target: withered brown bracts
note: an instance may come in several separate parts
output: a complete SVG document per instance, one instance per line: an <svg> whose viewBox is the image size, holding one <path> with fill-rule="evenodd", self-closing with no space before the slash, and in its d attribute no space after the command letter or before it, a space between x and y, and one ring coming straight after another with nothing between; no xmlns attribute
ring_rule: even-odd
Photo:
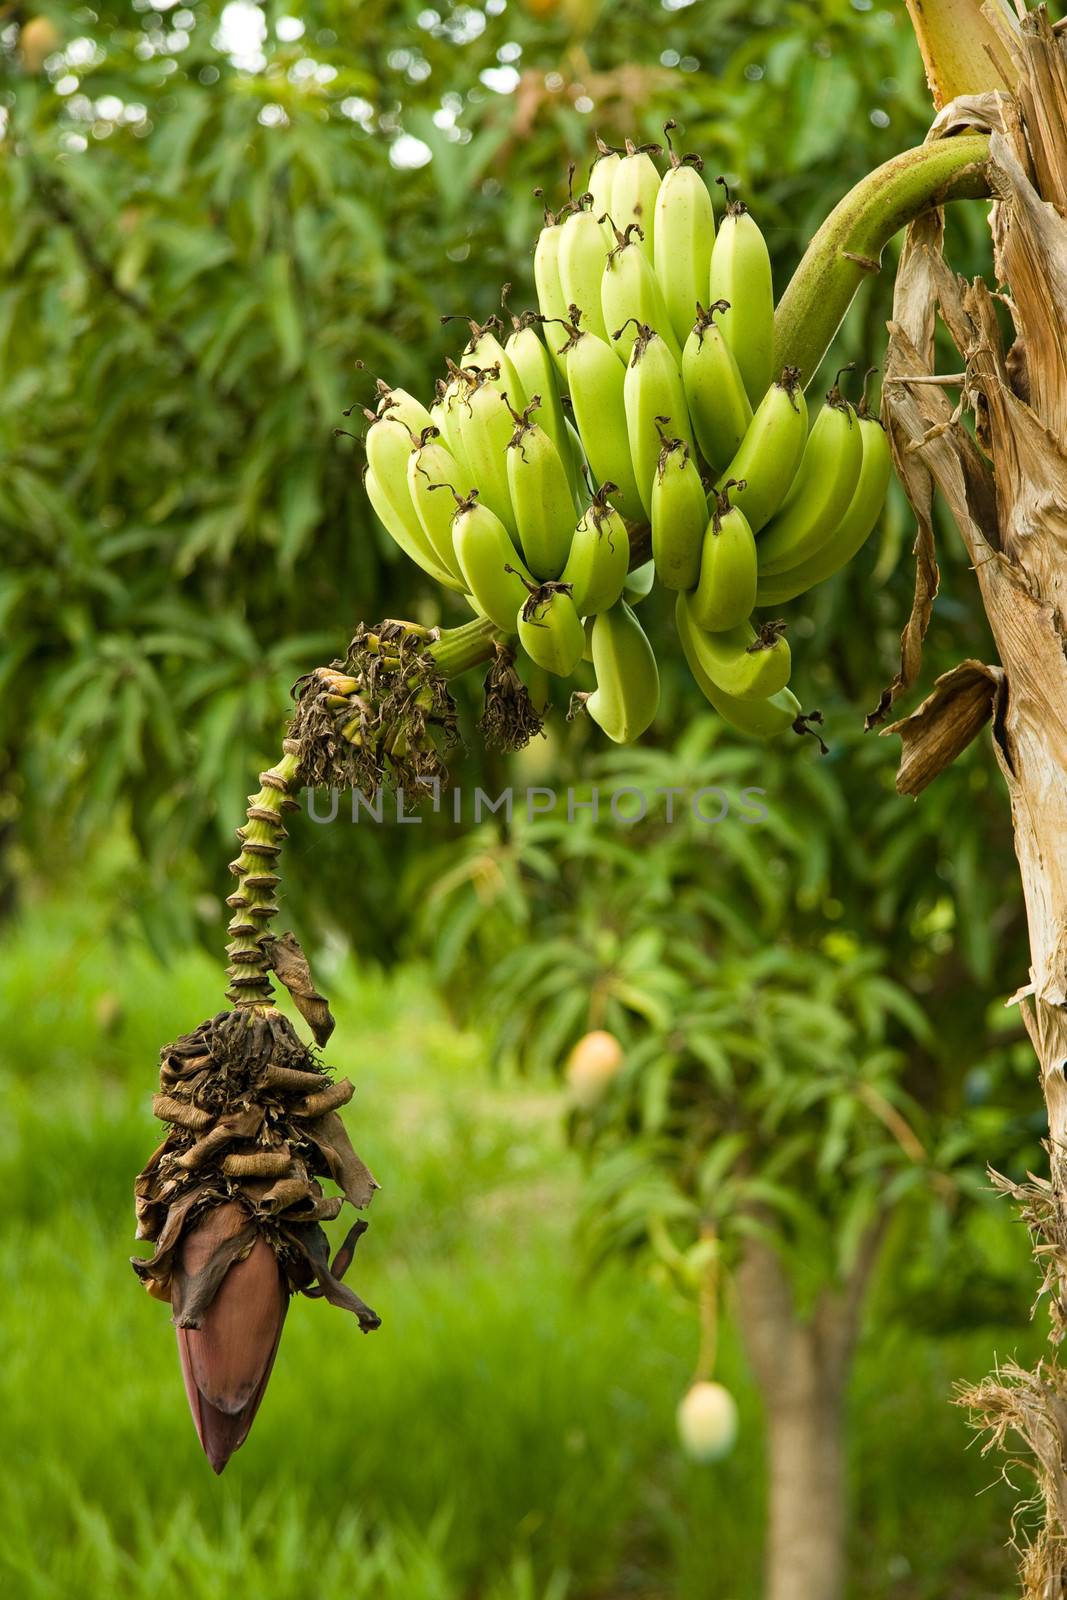
<svg viewBox="0 0 1067 1600"><path fill-rule="evenodd" d="M150 1294L171 1304L186 1390L199 1438L214 1470L219 1473L249 1432L273 1366L291 1293L301 1292L352 1311L364 1333L379 1326L379 1317L341 1281L366 1222L357 1222L331 1264L322 1223L337 1216L345 1199L362 1210L378 1185L353 1149L338 1111L354 1093L348 1080L335 1084L281 1013L257 1008L222 1012L162 1051L156 1113L170 1127L135 1184L138 1237L156 1243L152 1258L132 1257L132 1265ZM342 1194L327 1197L318 1179L333 1179Z"/></svg>

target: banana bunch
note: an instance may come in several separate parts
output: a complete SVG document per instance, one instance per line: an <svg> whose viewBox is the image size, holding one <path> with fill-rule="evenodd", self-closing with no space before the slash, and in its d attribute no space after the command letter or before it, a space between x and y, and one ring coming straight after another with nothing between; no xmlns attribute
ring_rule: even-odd
<svg viewBox="0 0 1067 1600"><path fill-rule="evenodd" d="M366 489L375 513L401 550L439 583L463 595L540 668L566 679L592 666L597 688L574 697L608 737L624 744L640 736L655 718L660 693L655 653L633 609L655 580L675 594L676 629L692 675L712 705L737 729L764 739L800 723L800 705L788 687L790 654L781 623L755 620L757 607L782 605L831 575L853 557L876 524L891 472L888 441L864 399L853 408L835 382L811 421L795 369L773 370L774 302L768 246L746 205L729 197L718 220L699 157L675 153L666 124L670 165L661 177L658 146L599 147L584 191L555 214L546 209L532 260L539 312L469 324L469 343L439 381L431 406L381 382L366 441Z"/></svg>

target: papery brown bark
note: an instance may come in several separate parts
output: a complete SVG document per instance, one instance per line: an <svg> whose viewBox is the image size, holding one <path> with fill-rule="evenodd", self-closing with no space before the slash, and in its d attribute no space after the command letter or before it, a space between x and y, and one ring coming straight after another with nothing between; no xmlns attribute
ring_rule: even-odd
<svg viewBox="0 0 1067 1600"><path fill-rule="evenodd" d="M960 280L942 260L940 219L928 216L912 226L902 256L886 367L885 412L898 468L919 522L920 580L910 636L905 637L901 671L874 718L916 680L921 639L936 586L931 505L934 488L944 495L968 550L1004 674L991 703L994 748L1010 797L1031 948L1030 978L1017 995L1037 1054L1049 1118L1050 1176L1019 1191L1045 1278L1056 1344L1067 1324L1067 1079L1067 351L1067 42L1038 10L1021 23L1015 51L1016 95L975 95L941 113L934 133L977 122L990 130L992 225L996 283L1007 286L1015 340L1006 347L989 285ZM1032 1375L1008 1368L966 1397L998 1442L1009 1429L1029 1448L1047 1512L1045 1531L1023 1552L1022 1579L1029 1600L1067 1594L1067 1409L1060 1398L1067 1385L1054 1357ZM939 313L962 357L966 375L958 390L932 383L935 316Z"/></svg>

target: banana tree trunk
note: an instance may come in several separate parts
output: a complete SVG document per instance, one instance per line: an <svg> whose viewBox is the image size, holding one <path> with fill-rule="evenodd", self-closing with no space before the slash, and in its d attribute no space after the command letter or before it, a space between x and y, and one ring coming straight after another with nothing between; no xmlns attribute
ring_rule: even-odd
<svg viewBox="0 0 1067 1600"><path fill-rule="evenodd" d="M1009 793L1031 946L1031 969L1016 996L1037 1054L1049 1121L1050 1176L1019 1186L1000 1183L1018 1198L1035 1243L1056 1346L1067 1328L1067 452L1067 40L1036 10L1013 33L1013 92L969 96L943 108L931 137L977 126L989 129L995 279L1009 294L997 297L982 279L966 284L942 260L940 217L929 214L911 226L899 270L886 371L884 408L899 471L918 519L916 601L902 640L901 670L871 721L881 720L894 698L914 683L938 579L930 513L935 487L948 503L966 545L1000 659L996 668L969 661L942 678L918 710L891 728L904 742L898 789L915 795L991 719L995 752ZM1053 1355L1030 1374L1010 1366L964 1397L995 1444L1029 1447L1045 1504L1046 1528L1022 1553L1023 1592L1032 1600L1067 1594L1067 1376ZM934 371L934 331L938 314L960 353L962 370L940 381ZM1015 337L1004 340L996 299L1005 303Z"/></svg>

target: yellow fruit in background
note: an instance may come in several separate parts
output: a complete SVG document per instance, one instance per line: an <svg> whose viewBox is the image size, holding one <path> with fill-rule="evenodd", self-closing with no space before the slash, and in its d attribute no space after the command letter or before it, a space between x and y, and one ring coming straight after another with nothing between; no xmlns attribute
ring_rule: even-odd
<svg viewBox="0 0 1067 1600"><path fill-rule="evenodd" d="M592 1109L600 1102L622 1065L623 1051L618 1039L607 1030L595 1030L586 1034L574 1047L567 1062L565 1077L573 1102L582 1109Z"/></svg>
<svg viewBox="0 0 1067 1600"><path fill-rule="evenodd" d="M41 70L46 59L60 47L62 41L59 31L51 19L44 16L35 16L26 21L19 32L18 47L23 67L30 73L36 73Z"/></svg>
<svg viewBox="0 0 1067 1600"><path fill-rule="evenodd" d="M685 1453L694 1461L706 1463L722 1459L731 1449L736 1439L738 1428L737 1406L731 1394L722 1384L709 1381L698 1381L691 1386L679 1404L677 1411L677 1426L679 1438Z"/></svg>

